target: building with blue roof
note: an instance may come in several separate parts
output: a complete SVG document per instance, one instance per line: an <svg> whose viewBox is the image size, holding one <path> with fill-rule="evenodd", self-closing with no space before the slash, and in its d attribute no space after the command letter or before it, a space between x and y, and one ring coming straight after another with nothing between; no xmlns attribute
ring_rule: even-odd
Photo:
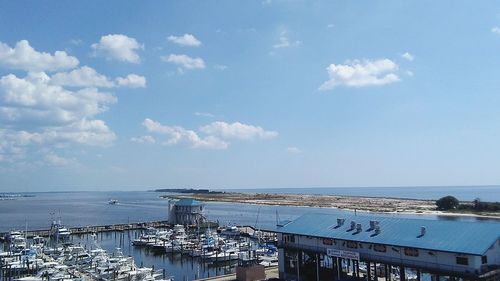
<svg viewBox="0 0 500 281"><path fill-rule="evenodd" d="M169 200L168 208L169 210L169 221L171 224L192 225L196 225L205 222L205 218L203 214L204 205L200 202L196 200L192 199L182 199L175 201Z"/></svg>
<svg viewBox="0 0 500 281"><path fill-rule="evenodd" d="M378 216L351 216L336 217L330 214L310 213L301 216L295 220L281 223L273 230L278 233L279 263L280 278L287 280L376 280L380 277L391 280L500 280L500 222L471 222L447 220L412 219L398 217Z"/></svg>

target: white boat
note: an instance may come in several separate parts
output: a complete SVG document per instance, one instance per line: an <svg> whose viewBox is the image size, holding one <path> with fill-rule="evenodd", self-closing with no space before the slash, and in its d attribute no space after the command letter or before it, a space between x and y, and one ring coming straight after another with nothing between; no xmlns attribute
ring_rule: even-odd
<svg viewBox="0 0 500 281"><path fill-rule="evenodd" d="M12 238L11 239L10 246L12 251L17 252L19 252L25 249L26 249L27 245L26 240L23 236L17 236Z"/></svg>
<svg viewBox="0 0 500 281"><path fill-rule="evenodd" d="M57 241L64 241L70 238L71 232L69 229L63 226L60 219L58 221L54 220L51 225L50 234L51 238L55 239Z"/></svg>
<svg viewBox="0 0 500 281"><path fill-rule="evenodd" d="M220 235L223 236L231 237L240 236L241 233L239 229L235 226L231 226L227 227L221 231Z"/></svg>
<svg viewBox="0 0 500 281"><path fill-rule="evenodd" d="M108 202L108 204L113 205L114 205L118 204L118 200L114 199L110 199Z"/></svg>

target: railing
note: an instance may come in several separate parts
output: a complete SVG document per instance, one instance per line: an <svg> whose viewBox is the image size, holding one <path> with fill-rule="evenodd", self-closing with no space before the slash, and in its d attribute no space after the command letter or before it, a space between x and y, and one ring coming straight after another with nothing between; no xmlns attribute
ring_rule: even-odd
<svg viewBox="0 0 500 281"><path fill-rule="evenodd" d="M482 266L480 270L471 267L457 266L443 264L423 261L408 260L408 259L383 256L365 253L360 253L360 260L363 261L377 262L399 266L404 266L410 268L417 268L424 269L435 272L448 272L460 273L461 275L476 276L483 272L484 268ZM326 247L315 246L305 245L298 243L278 241L278 247L284 248L283 247L300 250L305 250L323 253L326 254Z"/></svg>

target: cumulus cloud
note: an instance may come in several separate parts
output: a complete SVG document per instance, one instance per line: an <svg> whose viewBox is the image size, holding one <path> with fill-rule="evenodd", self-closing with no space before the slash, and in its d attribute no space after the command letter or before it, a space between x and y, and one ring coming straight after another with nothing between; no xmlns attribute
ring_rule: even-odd
<svg viewBox="0 0 500 281"><path fill-rule="evenodd" d="M406 52L400 56L405 59L410 62L414 60L414 55L413 55L408 52Z"/></svg>
<svg viewBox="0 0 500 281"><path fill-rule="evenodd" d="M156 139L153 136L147 135L143 136L137 137L133 137L129 140L132 142L139 143L152 143L150 144L156 143Z"/></svg>
<svg viewBox="0 0 500 281"><path fill-rule="evenodd" d="M186 70L199 69L204 69L205 67L205 63L203 59L198 57L197 58L193 58L186 55L181 54L181 55L174 54L170 54L170 55L162 57L162 60L176 65L179 67L179 70L188 69Z"/></svg>
<svg viewBox="0 0 500 281"><path fill-rule="evenodd" d="M100 74L92 68L87 66L82 67L68 72L62 72L54 74L51 78L51 83L56 85L78 87L100 87L109 88L114 87L114 83L109 78L104 75Z"/></svg>
<svg viewBox="0 0 500 281"><path fill-rule="evenodd" d="M349 61L344 64L330 64L327 68L329 79L320 86L318 90L331 90L338 86L353 87L361 87L383 85L393 83L400 80L397 74L398 65L389 59L378 59L380 60Z"/></svg>
<svg viewBox="0 0 500 281"><path fill-rule="evenodd" d="M76 87L94 87L101 88L124 87L137 88L146 86L146 78L135 74L130 74L125 77L117 77L114 81L106 76L98 73L97 71L92 68L87 66L82 67L68 72L60 72L53 75L50 80L52 84L56 85Z"/></svg>
<svg viewBox="0 0 500 281"><path fill-rule="evenodd" d="M118 77L116 80L117 85L122 87L137 88L142 88L146 87L146 79L144 76L140 76L135 74L130 74L125 77Z"/></svg>
<svg viewBox="0 0 500 281"><path fill-rule="evenodd" d="M491 32L497 35L500 35L500 27L493 27L491 30Z"/></svg>
<svg viewBox="0 0 500 281"><path fill-rule="evenodd" d="M125 62L134 63L140 63L140 58L136 51L143 49L143 46L135 39L122 34L109 34L101 37L99 42L91 45L96 55L102 56L108 59L112 59Z"/></svg>
<svg viewBox="0 0 500 281"><path fill-rule="evenodd" d="M190 46L197 47L201 45L201 41L198 40L194 35L185 33L187 34L185 34L181 36L176 36L172 35L168 37L168 40L176 44L184 46Z"/></svg>
<svg viewBox="0 0 500 281"><path fill-rule="evenodd" d="M22 40L18 42L14 48L9 47L7 44L0 42L0 65L12 69L16 69L28 71L54 71L70 69L77 67L79 63L78 59L76 57L70 56L64 51L56 51L53 55L49 53L41 52L36 51L29 43L27 40Z"/></svg>
<svg viewBox="0 0 500 281"><path fill-rule="evenodd" d="M225 139L238 139L245 140L258 138L261 139L270 139L278 136L278 133L274 131L265 131L262 127L244 124L239 122L229 123L224 122L220 121L217 121L202 127L199 130L207 134L219 136Z"/></svg>
<svg viewBox="0 0 500 281"><path fill-rule="evenodd" d="M196 132L184 128L179 126L166 126L159 123L148 118L144 120L143 125L149 132L163 135L167 136L167 140L163 144L170 145L181 144L183 143L188 145L193 148L221 149L224 149L228 147L228 143L216 137L208 136L203 138L199 136Z"/></svg>
<svg viewBox="0 0 500 281"><path fill-rule="evenodd" d="M184 144L194 148L219 149L226 149L229 145L231 139L247 140L254 139L268 139L276 137L279 133L271 131L266 131L258 126L248 125L237 122L230 124L223 122L214 122L200 128L199 132L192 130L186 129L180 126L167 126L148 118L147 117L142 124L149 133L163 135L167 138L162 144L171 145ZM143 142L140 136L139 138L134 138L134 142Z"/></svg>
<svg viewBox="0 0 500 281"><path fill-rule="evenodd" d="M279 48L286 48L300 45L302 42L298 40L294 41L290 41L290 39L289 39L286 31L282 31L284 32L281 32L279 37L278 39L278 43L274 44L273 47L274 48L278 49Z"/></svg>
<svg viewBox="0 0 500 281"><path fill-rule="evenodd" d="M85 88L73 91L68 90L58 85L51 84L50 77L42 71L38 73L29 73L25 78L20 78L12 74L7 75L0 78L0 121L4 126L0 133L0 153L3 159L14 152L19 156L25 155L27 150L32 146L55 146L59 147L71 144L77 144L95 146L109 146L117 137L102 120L95 119L96 115L108 110L108 106L116 102L116 98L112 94L101 92L94 88Z"/></svg>

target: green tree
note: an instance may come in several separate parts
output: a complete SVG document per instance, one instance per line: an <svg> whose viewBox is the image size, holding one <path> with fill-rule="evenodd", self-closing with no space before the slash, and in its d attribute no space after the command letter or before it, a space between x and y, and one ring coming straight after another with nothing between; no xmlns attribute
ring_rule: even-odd
<svg viewBox="0 0 500 281"><path fill-rule="evenodd" d="M440 210L448 210L455 209L459 206L459 202L458 199L452 196L446 196L441 198L436 201L437 209Z"/></svg>

